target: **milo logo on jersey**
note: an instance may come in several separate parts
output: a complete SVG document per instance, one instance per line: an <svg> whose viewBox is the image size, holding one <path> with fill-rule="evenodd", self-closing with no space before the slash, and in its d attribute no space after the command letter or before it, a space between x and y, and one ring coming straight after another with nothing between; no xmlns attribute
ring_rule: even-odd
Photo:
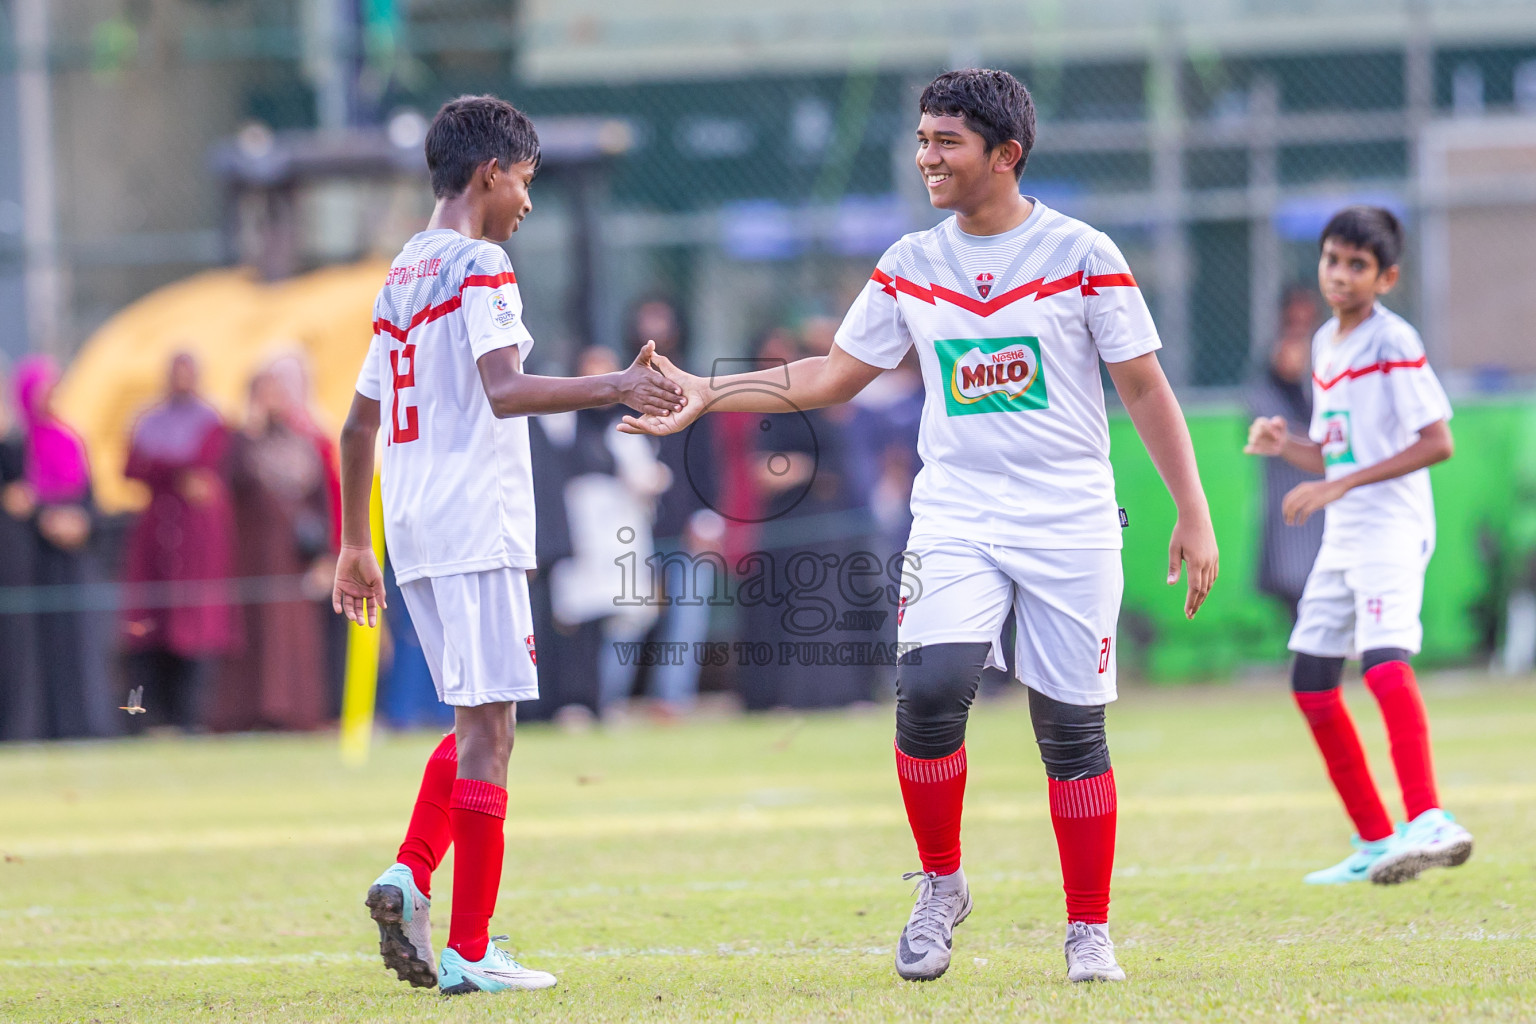
<svg viewBox="0 0 1536 1024"><path fill-rule="evenodd" d="M947 339L935 341L935 351L946 381L945 404L948 415L1037 410L1048 408L1048 397L1041 361L1039 339L1033 336L995 339Z"/></svg>
<svg viewBox="0 0 1536 1024"><path fill-rule="evenodd" d="M1350 441L1350 417L1348 411L1328 411L1321 414L1325 435L1320 445L1326 467L1344 463L1351 464L1356 462Z"/></svg>

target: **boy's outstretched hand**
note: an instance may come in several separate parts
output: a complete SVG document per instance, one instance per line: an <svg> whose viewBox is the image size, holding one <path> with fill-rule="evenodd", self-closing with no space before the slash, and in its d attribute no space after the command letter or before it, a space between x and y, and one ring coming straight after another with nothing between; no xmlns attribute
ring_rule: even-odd
<svg viewBox="0 0 1536 1024"><path fill-rule="evenodd" d="M682 370L661 354L652 354L650 364L669 381L679 386L684 397L682 404L675 409L657 413L642 409L643 416L624 416L618 428L621 432L662 436L684 430L705 411L708 398L707 388L703 379ZM642 353L653 352L654 342L648 342Z"/></svg>
<svg viewBox="0 0 1536 1024"><path fill-rule="evenodd" d="M383 575L372 547L359 547L343 545L339 554L333 590L333 610L359 625L377 626L379 609L386 607Z"/></svg>
<svg viewBox="0 0 1536 1024"><path fill-rule="evenodd" d="M1245 454L1275 457L1282 455L1287 434L1287 423L1282 416L1258 417L1250 425L1247 442L1243 450Z"/></svg>
<svg viewBox="0 0 1536 1024"><path fill-rule="evenodd" d="M1207 597L1217 577L1219 569L1219 553L1210 517L1187 519L1181 515L1176 522L1170 541L1168 584L1173 585L1179 581L1181 563L1187 567L1188 578L1185 611L1186 619L1192 619Z"/></svg>
<svg viewBox="0 0 1536 1024"><path fill-rule="evenodd" d="M1348 485L1338 480L1302 481L1284 496L1282 503L1282 515L1286 525L1303 526L1312 515L1322 511L1325 507L1348 493Z"/></svg>
<svg viewBox="0 0 1536 1024"><path fill-rule="evenodd" d="M687 406L688 400L682 387L658 370L656 361L675 370L664 358L656 355L654 341L647 341L629 367L620 373L618 401L648 417L664 417L676 414ZM624 417L627 423L633 417Z"/></svg>

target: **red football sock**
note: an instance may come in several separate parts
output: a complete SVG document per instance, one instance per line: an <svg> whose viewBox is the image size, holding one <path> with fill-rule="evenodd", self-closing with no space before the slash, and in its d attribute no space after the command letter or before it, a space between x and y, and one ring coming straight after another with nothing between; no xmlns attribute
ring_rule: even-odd
<svg viewBox="0 0 1536 1024"><path fill-rule="evenodd" d="M1050 809L1061 864L1068 920L1093 924L1107 922L1117 822L1117 798L1113 770L1082 780L1048 780Z"/></svg>
<svg viewBox="0 0 1536 1024"><path fill-rule="evenodd" d="M1433 768L1427 717L1412 667L1401 661L1391 661L1376 665L1365 674L1365 682L1379 704L1388 734L1391 756L1400 786L1408 819L1412 820L1425 811L1439 806Z"/></svg>
<svg viewBox="0 0 1536 1024"><path fill-rule="evenodd" d="M484 957L489 940L488 929L495 906L504 857L504 823L508 792L503 788L482 780L458 779L453 786L450 815L454 843L457 849L453 881L453 899L448 945L469 961L477 961Z"/></svg>
<svg viewBox="0 0 1536 1024"><path fill-rule="evenodd" d="M1325 761L1329 775L1359 836L1366 841L1384 839L1392 834L1393 829L1375 785L1355 726L1343 699L1340 686L1321 691L1298 691L1293 693L1297 704L1306 718Z"/></svg>
<svg viewBox="0 0 1536 1024"><path fill-rule="evenodd" d="M431 875L448 851L452 838L449 817L449 804L457 771L457 761L455 735L450 732L440 743L428 759L416 803L403 841L397 854L397 861L410 867L417 886L426 897L430 898Z"/></svg>
<svg viewBox="0 0 1536 1024"><path fill-rule="evenodd" d="M896 747L895 754L901 791L923 870L941 875L951 874L960 867L960 833L967 768L964 744L953 754L937 759L922 759L911 757Z"/></svg>

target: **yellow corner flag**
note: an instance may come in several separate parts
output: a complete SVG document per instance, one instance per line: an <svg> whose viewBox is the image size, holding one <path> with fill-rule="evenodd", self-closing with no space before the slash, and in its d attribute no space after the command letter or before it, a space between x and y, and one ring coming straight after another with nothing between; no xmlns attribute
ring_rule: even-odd
<svg viewBox="0 0 1536 1024"><path fill-rule="evenodd" d="M340 727L340 743L342 760L349 765L366 764L370 752L379 669L381 636L384 625L381 611L379 627L373 628L349 622L346 665ZM382 503L380 477L375 474L370 501L370 519L374 550L381 566L385 561Z"/></svg>

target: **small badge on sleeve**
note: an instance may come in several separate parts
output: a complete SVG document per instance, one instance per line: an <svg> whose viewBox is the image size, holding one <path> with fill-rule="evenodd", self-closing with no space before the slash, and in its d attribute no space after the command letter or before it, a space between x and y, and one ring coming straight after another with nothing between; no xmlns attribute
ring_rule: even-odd
<svg viewBox="0 0 1536 1024"><path fill-rule="evenodd" d="M1121 507L1118 510L1119 521L1122 529L1128 528L1129 522L1128 516L1125 508Z"/></svg>
<svg viewBox="0 0 1536 1024"><path fill-rule="evenodd" d="M499 329L507 329L513 326L517 321L517 312L513 310L505 294L499 289L489 295L489 303L491 316L494 323Z"/></svg>

